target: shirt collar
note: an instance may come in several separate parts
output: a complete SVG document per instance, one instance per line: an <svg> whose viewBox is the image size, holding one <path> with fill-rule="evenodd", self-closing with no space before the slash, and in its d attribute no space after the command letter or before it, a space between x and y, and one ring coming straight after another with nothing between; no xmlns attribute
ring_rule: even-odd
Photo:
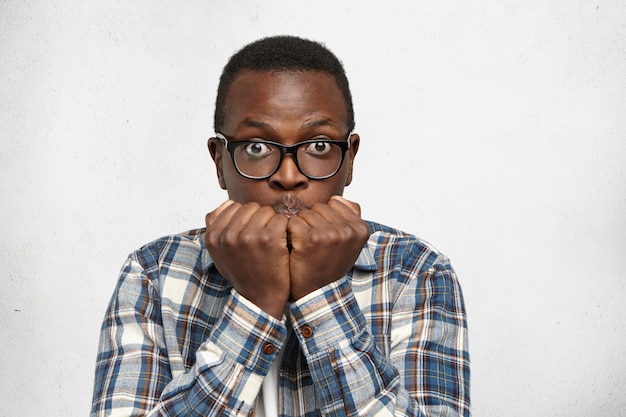
<svg viewBox="0 0 626 417"><path fill-rule="evenodd" d="M355 262L355 267L359 269L371 271L376 270L377 268L375 257L375 246L371 236L368 242L364 246Z"/></svg>

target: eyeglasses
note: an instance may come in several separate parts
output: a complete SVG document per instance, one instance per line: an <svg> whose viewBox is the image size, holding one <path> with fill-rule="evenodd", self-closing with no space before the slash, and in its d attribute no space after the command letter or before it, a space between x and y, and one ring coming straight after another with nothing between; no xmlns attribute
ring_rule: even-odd
<svg viewBox="0 0 626 417"><path fill-rule="evenodd" d="M222 141L225 145L239 174L250 179L265 179L270 177L278 171L285 154L293 154L294 161L300 172L310 179L319 180L332 177L338 172L343 162L345 153L350 147L349 139L351 132L347 135L346 140L312 139L287 146L274 142L261 139L255 139L236 141L229 139L222 133L216 131L216 138Z"/></svg>

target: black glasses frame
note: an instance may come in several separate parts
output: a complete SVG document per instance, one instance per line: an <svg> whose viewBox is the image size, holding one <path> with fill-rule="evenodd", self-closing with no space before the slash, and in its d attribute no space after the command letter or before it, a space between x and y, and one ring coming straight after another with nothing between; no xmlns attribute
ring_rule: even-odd
<svg viewBox="0 0 626 417"><path fill-rule="evenodd" d="M285 154L291 154L300 173L310 179L317 180L327 179L335 175L340 169L343 164L345 154L350 147L350 137L353 132L349 132L345 140L317 139L308 140L291 145L284 145L276 142L259 139L236 141L220 132L216 132L216 138L223 143L230 154L233 164L240 175L246 178L257 180L261 180L266 179L274 175L279 169L282 163ZM299 165L297 155L297 151L300 147L312 143L327 143L339 146L342 151L340 163L335 171L328 175L322 176L311 176L302 171ZM277 147L280 151L280 158L276 167L270 174L262 176L252 176L241 172L235 161L235 149L240 146L246 145L251 143L267 144Z"/></svg>

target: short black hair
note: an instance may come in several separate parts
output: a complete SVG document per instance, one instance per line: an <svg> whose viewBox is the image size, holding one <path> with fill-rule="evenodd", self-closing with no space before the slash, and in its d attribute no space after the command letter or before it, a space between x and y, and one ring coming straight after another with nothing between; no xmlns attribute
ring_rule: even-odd
<svg viewBox="0 0 626 417"><path fill-rule="evenodd" d="M286 36L282 35L263 38L245 46L232 56L224 68L219 83L215 107L214 122L214 129L218 131L222 130L225 117L225 103L229 88L240 71L247 69L258 71L305 71L309 70L326 72L333 76L345 99L347 114L347 123L349 131L353 130L355 125L352 98L347 78L342 64L336 56L326 47L318 42L293 36Z"/></svg>

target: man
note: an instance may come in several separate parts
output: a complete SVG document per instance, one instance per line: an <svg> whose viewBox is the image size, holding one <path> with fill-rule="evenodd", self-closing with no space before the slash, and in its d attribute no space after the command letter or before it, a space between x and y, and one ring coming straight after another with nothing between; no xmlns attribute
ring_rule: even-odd
<svg viewBox="0 0 626 417"><path fill-rule="evenodd" d="M97 364L92 416L214 416L233 415L342 416L365 415L438 416L469 415L469 362L464 304L458 281L446 257L415 237L360 218L360 206L340 196L351 181L354 160L361 138L352 132L354 125L351 95L342 65L332 53L316 42L285 36L263 39L247 46L232 57L220 78L214 122L216 134L208 143L220 186L228 192L229 199L206 216L206 228L159 239L132 253L124 266L103 325Z"/></svg>

